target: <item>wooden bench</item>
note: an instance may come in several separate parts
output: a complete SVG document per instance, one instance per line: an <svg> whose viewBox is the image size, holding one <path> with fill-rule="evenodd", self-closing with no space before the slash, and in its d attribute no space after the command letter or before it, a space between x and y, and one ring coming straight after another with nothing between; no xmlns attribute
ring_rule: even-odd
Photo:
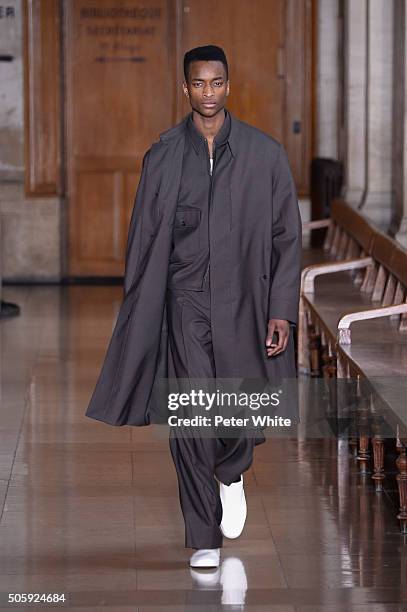
<svg viewBox="0 0 407 612"><path fill-rule="evenodd" d="M395 439L398 453L397 465L398 473L397 479L400 503L398 516L403 534L407 532L407 461L406 456L407 434L407 386L405 382L407 370L407 297L407 253L392 239L375 229L355 211L342 202L336 201L332 208L332 219L303 225L312 229L326 223L328 230L320 263L304 267L302 278L298 340L298 373L338 381L336 407L340 414L350 416L354 427L354 434L350 441L363 473L367 473L370 460L369 441L372 440L374 470L373 477L377 490L382 490L384 477L384 439L382 427L365 428L366 423L384 421ZM339 381L354 380L353 400L345 397ZM356 409L350 414L347 407L352 401Z"/></svg>
<svg viewBox="0 0 407 612"><path fill-rule="evenodd" d="M373 247L374 228L351 207L341 200L334 200L331 209L331 218L303 223L303 230L311 230L326 227L327 233L322 250L314 250L311 256L305 257L305 264L311 260L318 261L318 264L307 266L303 269L301 281L301 294L313 292L314 281L316 276L334 270L338 271L342 269L360 271L355 273L355 283L361 282L361 271L366 264L371 263L370 255ZM299 372L308 372L308 345L307 336L305 332L304 305L301 298L300 305L300 310L298 340L298 366ZM343 267L333 267L335 262L340 262Z"/></svg>
<svg viewBox="0 0 407 612"><path fill-rule="evenodd" d="M366 255L370 252L371 242L374 232L372 226L351 207L342 200L334 200L331 209L331 217L328 219L317 220L303 223L303 230L313 230L326 227L327 231L322 250L316 249L308 252L308 257L306 257L305 264L320 263L323 261L331 261L362 257Z"/></svg>

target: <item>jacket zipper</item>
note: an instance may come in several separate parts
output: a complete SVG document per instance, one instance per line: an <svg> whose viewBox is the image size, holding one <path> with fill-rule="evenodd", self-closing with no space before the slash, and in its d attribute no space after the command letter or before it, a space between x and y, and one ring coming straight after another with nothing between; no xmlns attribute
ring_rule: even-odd
<svg viewBox="0 0 407 612"><path fill-rule="evenodd" d="M207 139L205 139L206 149L207 147L208 156L207 160L210 177L210 184L208 208L208 225L209 223L209 217L211 209L212 203L213 180L213 176L215 168L216 154L216 147L213 148L213 153L212 170L211 172L210 165L210 154ZM203 283L205 283L209 272L210 264L210 251L209 230L208 232L208 249L209 253L208 262L205 273L203 279Z"/></svg>

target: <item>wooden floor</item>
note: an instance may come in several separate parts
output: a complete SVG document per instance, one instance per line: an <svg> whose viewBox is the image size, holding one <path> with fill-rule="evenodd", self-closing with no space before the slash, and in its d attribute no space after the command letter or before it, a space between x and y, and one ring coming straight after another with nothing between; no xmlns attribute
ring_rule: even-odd
<svg viewBox="0 0 407 612"><path fill-rule="evenodd" d="M184 528L179 506L176 476L166 438L155 428L116 428L85 418L84 414L123 294L120 287L5 286L3 299L20 304L22 316L0 322L1 353L0 470L0 610L12 608L7 602L8 593L65 593L67 602L54 606L77 610L164 611L236 610L278 612L399 612L407 610L407 542L401 537L394 510L384 495L376 495L368 479L364 485L354 460L349 460L347 443L334 440L282 441L273 439L256 448L254 464L245 477L249 516L244 533L238 540L225 540L221 570L191 573L187 562L192 551L184 547ZM50 609L36 603L34 610ZM31 609L23 603L13 609Z"/></svg>

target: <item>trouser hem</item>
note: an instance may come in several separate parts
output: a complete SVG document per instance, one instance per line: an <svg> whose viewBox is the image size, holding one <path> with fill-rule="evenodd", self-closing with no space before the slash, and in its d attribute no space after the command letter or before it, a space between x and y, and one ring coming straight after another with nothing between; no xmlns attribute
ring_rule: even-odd
<svg viewBox="0 0 407 612"><path fill-rule="evenodd" d="M223 537L220 531L220 527L217 530L209 529L205 532L196 533L192 533L186 530L185 535L185 548L204 549L208 549L221 548L223 545Z"/></svg>

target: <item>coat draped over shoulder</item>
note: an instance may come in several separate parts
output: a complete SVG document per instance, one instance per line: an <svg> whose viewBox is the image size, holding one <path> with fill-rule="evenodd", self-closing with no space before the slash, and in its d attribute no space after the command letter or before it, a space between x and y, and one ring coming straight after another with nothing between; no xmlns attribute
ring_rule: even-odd
<svg viewBox="0 0 407 612"><path fill-rule="evenodd" d="M260 130L240 121L231 114L231 129L229 143L233 157L232 163L229 204L211 211L209 234L211 270L211 316L212 338L217 378L261 378L273 381L296 376L293 337L291 332L287 350L272 358L267 357L265 347L268 319L273 318L286 319L293 325L297 323L301 264L301 223L295 186L285 151L277 141ZM157 380L174 377L174 371L167 333L166 296L173 227L181 178L186 116L178 125L161 134L159 139L145 154L128 233L126 252L123 300L98 379L85 415L115 426L125 425L142 426L151 423L153 389Z"/></svg>

